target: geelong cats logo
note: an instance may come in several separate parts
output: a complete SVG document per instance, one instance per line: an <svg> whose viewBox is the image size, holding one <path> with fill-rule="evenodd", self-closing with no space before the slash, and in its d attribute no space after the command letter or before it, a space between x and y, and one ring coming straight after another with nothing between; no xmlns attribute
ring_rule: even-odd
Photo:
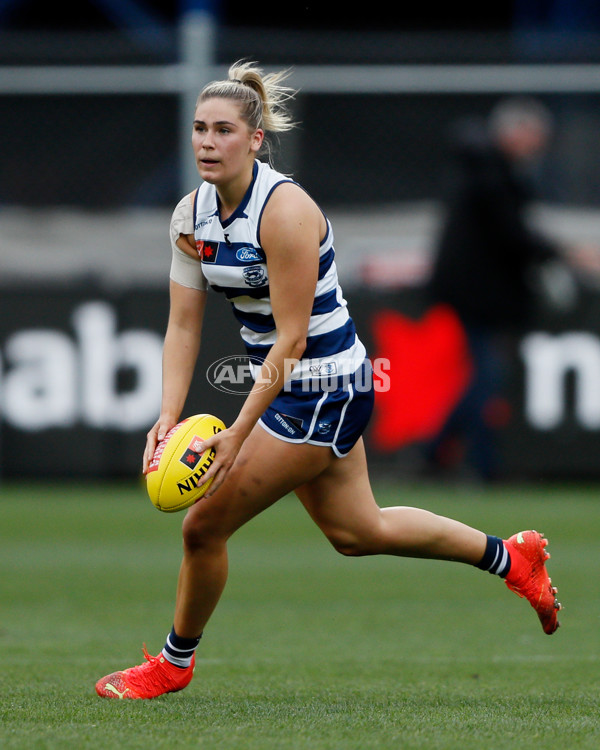
<svg viewBox="0 0 600 750"><path fill-rule="evenodd" d="M265 269L260 265L254 265L243 268L242 273L246 284L252 287L257 287L265 285L268 281Z"/></svg>

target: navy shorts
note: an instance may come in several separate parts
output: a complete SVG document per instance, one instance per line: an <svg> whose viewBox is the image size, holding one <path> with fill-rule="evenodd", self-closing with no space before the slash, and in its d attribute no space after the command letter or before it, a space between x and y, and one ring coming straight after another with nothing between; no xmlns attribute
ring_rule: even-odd
<svg viewBox="0 0 600 750"><path fill-rule="evenodd" d="M340 457L346 455L356 443L366 428L373 410L374 396L372 369L369 361L365 360L362 366L352 375L334 378L315 378L303 381L297 380L288 382L258 421L266 431L278 438L291 443L307 443L331 447L335 454Z"/></svg>

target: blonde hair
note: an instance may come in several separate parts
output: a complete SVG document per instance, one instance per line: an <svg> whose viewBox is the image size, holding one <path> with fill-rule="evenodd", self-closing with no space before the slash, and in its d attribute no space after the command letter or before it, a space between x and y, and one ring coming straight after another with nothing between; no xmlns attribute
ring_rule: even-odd
<svg viewBox="0 0 600 750"><path fill-rule="evenodd" d="M282 84L289 76L291 71L287 70L266 74L253 62L238 61L229 68L227 80L214 81L206 85L199 94L196 105L212 98L222 98L238 102L240 109L240 115L251 131L262 129L266 134L284 132L296 127L287 105L297 95L295 90ZM265 147L270 152L269 143L265 141Z"/></svg>

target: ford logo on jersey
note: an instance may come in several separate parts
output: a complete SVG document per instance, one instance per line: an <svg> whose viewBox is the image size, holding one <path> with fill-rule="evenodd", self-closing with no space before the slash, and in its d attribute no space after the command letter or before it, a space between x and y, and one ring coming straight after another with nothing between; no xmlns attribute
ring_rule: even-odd
<svg viewBox="0 0 600 750"><path fill-rule="evenodd" d="M236 257L238 261L244 262L255 261L259 261L263 260L263 259L255 248L248 246L239 248L236 252Z"/></svg>

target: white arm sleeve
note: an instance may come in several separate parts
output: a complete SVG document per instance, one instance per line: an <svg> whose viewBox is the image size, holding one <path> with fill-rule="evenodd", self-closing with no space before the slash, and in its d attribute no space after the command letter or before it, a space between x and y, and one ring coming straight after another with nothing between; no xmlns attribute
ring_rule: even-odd
<svg viewBox="0 0 600 750"><path fill-rule="evenodd" d="M200 257L196 260L178 247L176 241L181 234L194 235L193 214L191 195L186 195L178 204L173 213L170 226L170 236L172 252L172 258L170 272L170 279L183 286L203 291L207 290L208 286L202 271Z"/></svg>

